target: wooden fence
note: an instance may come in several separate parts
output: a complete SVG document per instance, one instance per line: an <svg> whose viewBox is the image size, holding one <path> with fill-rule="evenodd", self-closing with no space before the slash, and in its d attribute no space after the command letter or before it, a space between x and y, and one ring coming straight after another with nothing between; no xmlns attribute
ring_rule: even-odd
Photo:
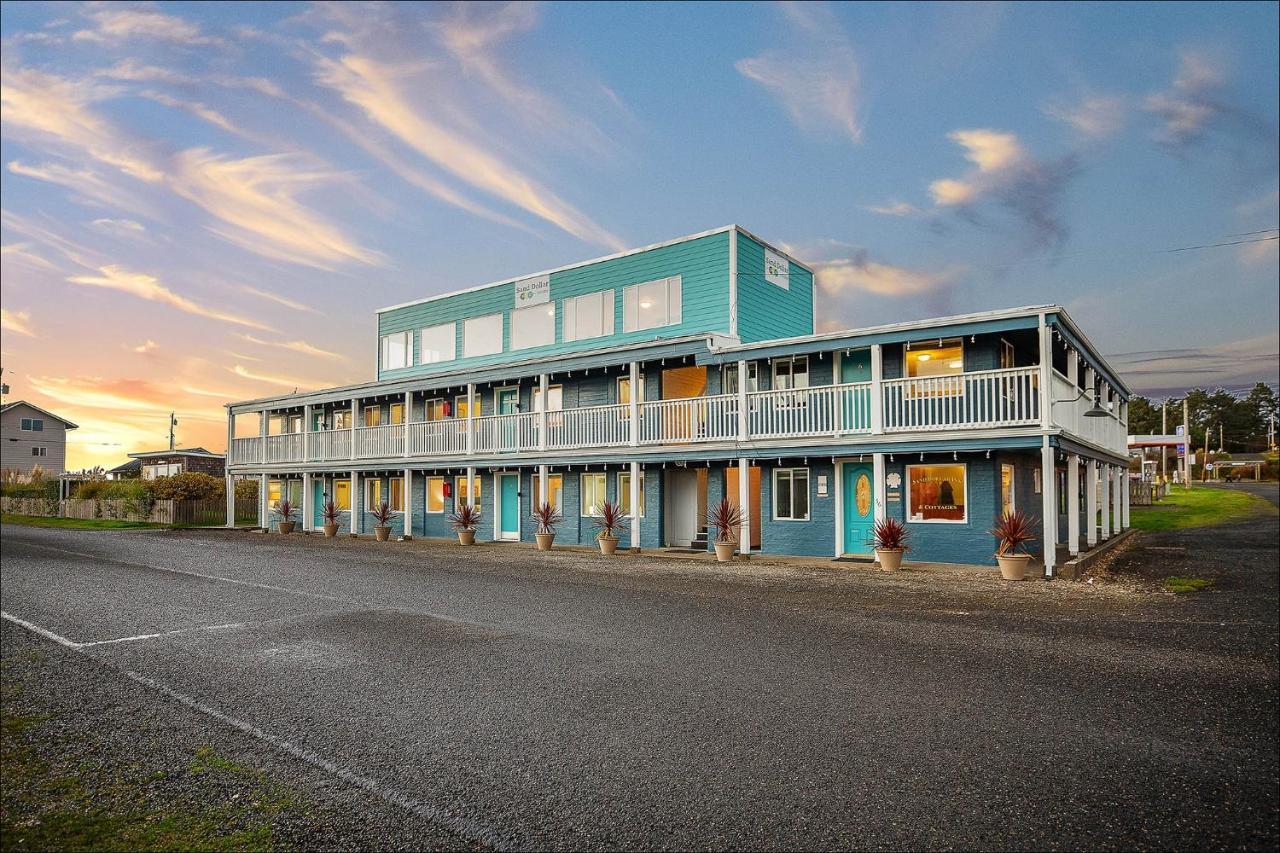
<svg viewBox="0 0 1280 853"><path fill-rule="evenodd" d="M61 499L1 497L0 511L15 514L78 519L107 519L187 526L220 526L226 524L227 505L223 499L146 501L125 499ZM235 520L237 524L253 525L257 523L257 499L236 499L235 506Z"/></svg>
<svg viewBox="0 0 1280 853"><path fill-rule="evenodd" d="M1134 481L1130 480L1129 485L1130 506L1151 506L1167 496L1169 488L1167 484Z"/></svg>

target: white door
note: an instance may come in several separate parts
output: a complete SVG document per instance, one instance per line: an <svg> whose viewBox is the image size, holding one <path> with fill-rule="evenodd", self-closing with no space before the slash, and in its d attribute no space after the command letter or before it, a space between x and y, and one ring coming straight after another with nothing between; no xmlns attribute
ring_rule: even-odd
<svg viewBox="0 0 1280 853"><path fill-rule="evenodd" d="M666 470L665 491L665 525L666 541L669 546L682 547L690 547L697 535L699 525L698 510L698 482L697 471L677 468Z"/></svg>

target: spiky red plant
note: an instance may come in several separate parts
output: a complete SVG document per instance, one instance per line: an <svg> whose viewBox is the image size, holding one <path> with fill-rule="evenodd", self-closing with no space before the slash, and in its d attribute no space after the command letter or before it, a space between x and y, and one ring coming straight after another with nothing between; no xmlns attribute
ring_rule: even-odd
<svg viewBox="0 0 1280 853"><path fill-rule="evenodd" d="M887 517L875 523L870 543L876 550L907 552L910 547L907 543L911 533L904 523L895 518Z"/></svg>
<svg viewBox="0 0 1280 853"><path fill-rule="evenodd" d="M716 531L715 541L721 543L730 543L738 541L739 530L743 522L743 515L739 506L730 503L727 499L723 499L711 507L707 514L706 519L708 526Z"/></svg>
<svg viewBox="0 0 1280 853"><path fill-rule="evenodd" d="M596 538L618 539L620 532L624 532L628 528L629 522L628 517L623 511L619 503L605 501L600 507L600 516L593 519L593 524L599 531Z"/></svg>
<svg viewBox="0 0 1280 853"><path fill-rule="evenodd" d="M1004 514L998 518L993 528L989 531L999 542L996 556L1013 556L1025 543L1036 539L1035 520L1021 511L1016 510Z"/></svg>
<svg viewBox="0 0 1280 853"><path fill-rule="evenodd" d="M368 514L373 517L379 526L389 526L395 514L387 502L384 501L375 508L368 510Z"/></svg>
<svg viewBox="0 0 1280 853"><path fill-rule="evenodd" d="M479 524L481 517L481 508L467 502L463 502L458 504L454 512L450 515L449 520L454 530L474 530Z"/></svg>
<svg viewBox="0 0 1280 853"><path fill-rule="evenodd" d="M293 516L297 514L297 509L289 500L284 499L279 501L276 507L276 511L284 521L289 521Z"/></svg>
<svg viewBox="0 0 1280 853"><path fill-rule="evenodd" d="M534 507L531 517L537 524L537 532L544 534L554 534L556 526L562 522L563 518L551 502L545 502Z"/></svg>
<svg viewBox="0 0 1280 853"><path fill-rule="evenodd" d="M331 499L322 505L321 512L324 523L329 524L335 524L339 522L340 511L335 503Z"/></svg>

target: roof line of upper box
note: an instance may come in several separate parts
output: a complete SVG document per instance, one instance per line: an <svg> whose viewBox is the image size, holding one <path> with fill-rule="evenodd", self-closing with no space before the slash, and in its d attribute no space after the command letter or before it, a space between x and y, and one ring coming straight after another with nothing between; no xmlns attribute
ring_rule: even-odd
<svg viewBox="0 0 1280 853"><path fill-rule="evenodd" d="M545 270L523 274L484 284L469 287L377 309L376 315L387 312L512 283L539 276L553 274L667 247L731 231L738 231L811 273L814 268L735 223L720 227L604 256L576 262Z"/></svg>

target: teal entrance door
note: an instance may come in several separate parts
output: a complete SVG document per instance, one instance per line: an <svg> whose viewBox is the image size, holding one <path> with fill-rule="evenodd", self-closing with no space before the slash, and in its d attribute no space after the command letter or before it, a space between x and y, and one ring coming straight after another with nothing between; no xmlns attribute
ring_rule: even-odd
<svg viewBox="0 0 1280 853"><path fill-rule="evenodd" d="M519 450L518 438L519 434L517 425L514 418L499 421L498 450L509 452ZM505 388L496 390L496 415L513 415L517 413L519 402L519 390L515 388Z"/></svg>
<svg viewBox="0 0 1280 853"><path fill-rule="evenodd" d="M517 474L498 474L499 486L497 491L499 496L499 538L517 540L520 532L519 517L520 513L519 498L519 480Z"/></svg>
<svg viewBox="0 0 1280 853"><path fill-rule="evenodd" d="M841 423L844 429L853 430L865 430L870 428L871 395L869 387L859 387L843 393L841 397ZM840 380L841 384L856 383L868 383L872 380L871 369L871 354L869 348L851 351L840 356Z"/></svg>
<svg viewBox="0 0 1280 853"><path fill-rule="evenodd" d="M873 466L868 463L844 463L843 470L842 497L844 534L843 553L851 555L870 555L873 550L870 543L874 530L874 489Z"/></svg>

